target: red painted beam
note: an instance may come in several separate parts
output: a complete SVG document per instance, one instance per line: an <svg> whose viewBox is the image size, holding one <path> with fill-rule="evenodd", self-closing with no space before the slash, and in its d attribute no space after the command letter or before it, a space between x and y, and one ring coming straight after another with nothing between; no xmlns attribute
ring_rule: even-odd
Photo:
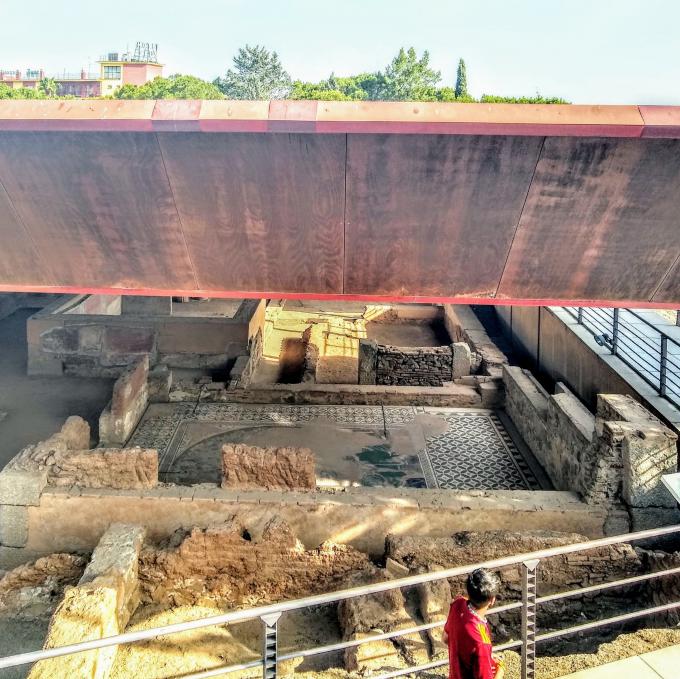
<svg viewBox="0 0 680 679"><path fill-rule="evenodd" d="M108 295L200 297L226 299L276 299L363 302L378 304L398 303L488 305L517 306L574 306L608 308L622 308L677 309L678 303L652 302L642 303L638 300L584 300L503 298L460 296L425 296L355 295L283 292L277 291L250 291L198 290L194 289L176 290L149 288L101 288L62 286L6 285L0 283L0 292L42 293L55 294L95 294Z"/></svg>
<svg viewBox="0 0 680 679"><path fill-rule="evenodd" d="M178 100L147 101L125 100L5 100L0 102L0 131L141 131L265 132L431 134L633 137L647 136L677 138L680 133L680 107L513 104L469 104L422 102L397 102L237 101L215 100L206 101Z"/></svg>

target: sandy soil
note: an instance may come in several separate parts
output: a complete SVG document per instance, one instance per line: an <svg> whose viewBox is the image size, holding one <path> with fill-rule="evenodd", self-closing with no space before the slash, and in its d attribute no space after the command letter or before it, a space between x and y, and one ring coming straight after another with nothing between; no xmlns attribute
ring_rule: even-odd
<svg viewBox="0 0 680 679"><path fill-rule="evenodd" d="M260 651L260 624L248 622L230 628L216 627L175 635L151 642L131 645L119 650L111 679L126 679L141 677L148 679L177 679L195 672L258 659ZM621 635L613 641L601 644L595 652L549 657L541 655L541 645L537 662L537 675L543 679L553 679L578 671L680 643L680 628L667 629L647 629ZM280 653L337 642L340 638L335 611L330 607L314 612L303 611L287 614L280 624ZM281 669L284 674L293 674L300 679L345 679L352 676L343 669L341 652L306 660L298 659L286 662ZM217 614L217 608L186 607L162 611L148 607L138 610L127 630L137 630ZM506 679L520 679L520 659L517 653L505 651ZM230 674L236 679L260 678L261 669L254 669ZM424 677L446 676L447 668L421 674Z"/></svg>

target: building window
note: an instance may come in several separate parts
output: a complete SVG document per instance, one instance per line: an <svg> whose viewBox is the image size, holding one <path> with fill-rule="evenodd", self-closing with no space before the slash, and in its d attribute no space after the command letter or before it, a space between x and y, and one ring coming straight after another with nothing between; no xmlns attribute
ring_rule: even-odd
<svg viewBox="0 0 680 679"><path fill-rule="evenodd" d="M121 77L121 66L104 66L104 79L112 79L119 80Z"/></svg>

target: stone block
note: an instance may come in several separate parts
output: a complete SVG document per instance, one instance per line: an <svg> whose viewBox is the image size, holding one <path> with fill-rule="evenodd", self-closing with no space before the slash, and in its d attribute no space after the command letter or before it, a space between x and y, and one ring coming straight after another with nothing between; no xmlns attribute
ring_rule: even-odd
<svg viewBox="0 0 680 679"><path fill-rule="evenodd" d="M481 397L482 407L487 408L496 408L501 407L504 403L504 392L502 380L493 380L484 382L478 384L477 389Z"/></svg>
<svg viewBox="0 0 680 679"><path fill-rule="evenodd" d="M464 342L456 342L451 345L452 355L452 379L463 377L471 373L472 357L471 351L469 345Z"/></svg>
<svg viewBox="0 0 680 679"><path fill-rule="evenodd" d="M362 673L379 671L384 668L398 666L402 663L398 650L391 640L385 639L363 643L359 646L349 648L344 651L344 660L345 668L350 672L357 672ZM354 633L348 636L348 641L356 640L379 634L383 630L376 629L366 633Z"/></svg>
<svg viewBox="0 0 680 679"><path fill-rule="evenodd" d="M141 418L148 404L148 388L149 356L145 356L124 372L116 381L114 385L112 399L100 416L99 427L99 433L100 441L109 444L124 444L129 437Z"/></svg>
<svg viewBox="0 0 680 679"><path fill-rule="evenodd" d="M117 598L116 614L119 629L124 629L138 602L137 597L139 557L147 529L141 526L116 523L111 524L99 541L80 581L78 586L115 583Z"/></svg>
<svg viewBox="0 0 680 679"><path fill-rule="evenodd" d="M148 396L149 402L154 403L169 402L169 397L173 382L173 374L167 365L160 365L148 372Z"/></svg>
<svg viewBox="0 0 680 679"><path fill-rule="evenodd" d="M123 631L138 602L138 571L139 555L144 537L144 528L114 523L102 537L77 587L67 589L51 620L44 648L51 648L114 635ZM109 675L115 661L117 646L41 661L34 665L29 674L29 679L45 679L85 677L103 679Z"/></svg>
<svg viewBox="0 0 680 679"><path fill-rule="evenodd" d="M158 454L156 450L136 448L126 449L112 449L98 448L93 450L75 451L69 452L59 458L51 467L48 479L49 485L60 487L75 485L90 488L135 489L154 488L158 482Z"/></svg>
<svg viewBox="0 0 680 679"><path fill-rule="evenodd" d="M675 508L676 502L661 481L662 475L677 472L677 456L676 437L670 436L662 430L647 429L646 431L637 430L631 431L624 437L622 450L623 474L622 495L627 504L634 507L660 507Z"/></svg>
<svg viewBox="0 0 680 679"><path fill-rule="evenodd" d="M17 469L5 468L0 474L0 505L39 506L41 493L46 486L48 473L46 469Z"/></svg>
<svg viewBox="0 0 680 679"><path fill-rule="evenodd" d="M28 540L28 509L24 506L0 505L0 545L11 547L24 547Z"/></svg>
<svg viewBox="0 0 680 679"><path fill-rule="evenodd" d="M377 365L378 345L375 341L366 339L360 339L359 344L359 376L358 383L372 385L376 384L376 373Z"/></svg>
<svg viewBox="0 0 680 679"><path fill-rule="evenodd" d="M227 444L222 449L223 488L259 489L257 488L294 490L301 489L314 489L316 485L314 456L310 450L305 448L263 448L238 444Z"/></svg>
<svg viewBox="0 0 680 679"><path fill-rule="evenodd" d="M64 438L68 449L71 450L81 450L88 449L90 445L90 426L84 419L78 416L69 416L60 431L60 435Z"/></svg>

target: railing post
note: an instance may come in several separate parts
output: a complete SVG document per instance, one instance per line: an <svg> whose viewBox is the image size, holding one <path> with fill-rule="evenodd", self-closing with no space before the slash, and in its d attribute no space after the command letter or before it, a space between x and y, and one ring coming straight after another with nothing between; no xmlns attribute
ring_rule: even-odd
<svg viewBox="0 0 680 679"><path fill-rule="evenodd" d="M577 311L577 323L581 325L583 324L583 307L578 306Z"/></svg>
<svg viewBox="0 0 680 679"><path fill-rule="evenodd" d="M612 342L612 346L611 350L612 354L616 355L618 347L619 327L619 319L620 309L614 307L613 312Z"/></svg>
<svg viewBox="0 0 680 679"><path fill-rule="evenodd" d="M261 616L263 627L263 679L276 679L277 673L277 637L278 635L277 628L281 613L279 612Z"/></svg>
<svg viewBox="0 0 680 679"><path fill-rule="evenodd" d="M660 386L659 391L661 396L666 396L667 388L667 349L668 351L667 343L668 337L665 335L661 335L661 344L660 367Z"/></svg>
<svg viewBox="0 0 680 679"><path fill-rule="evenodd" d="M535 679L535 674L536 619L537 577L538 559L522 562L522 646L521 669L521 679Z"/></svg>

